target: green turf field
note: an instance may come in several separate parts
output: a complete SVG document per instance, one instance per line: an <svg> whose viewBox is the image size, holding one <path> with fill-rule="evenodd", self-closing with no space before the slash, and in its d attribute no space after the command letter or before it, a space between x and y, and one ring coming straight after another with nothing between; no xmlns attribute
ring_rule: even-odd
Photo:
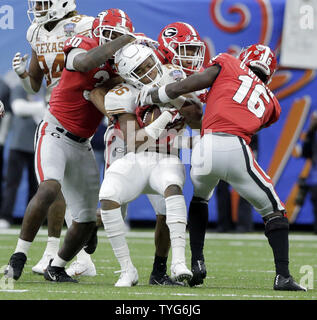
<svg viewBox="0 0 317 320"><path fill-rule="evenodd" d="M128 242L132 259L139 273L139 284L131 288L115 288L113 285L120 275L114 273L119 267L103 230L99 234L99 245L93 256L98 275L94 277L81 277L78 284L63 284L47 282L43 277L32 273L31 268L41 257L45 248L47 235L46 230L42 229L29 251L28 260L21 278L15 282L11 288L6 287L7 282L3 282L2 272L0 276L0 300L101 300L244 300L317 300L317 266L316 262L317 242L317 237L310 234L299 234L294 232L290 234L290 269L293 276L297 281L311 288L308 292L280 292L272 290L274 275L274 269L271 249L262 233L242 234L230 234L208 233L206 237L205 252L206 265L208 270L207 278L202 286L193 288L187 287L161 287L148 285L149 276L152 268L154 249L153 230L143 231L134 230L128 233ZM4 268L14 250L18 236L18 229L11 229L0 232L0 267ZM190 261L189 245L187 242L187 261Z"/></svg>

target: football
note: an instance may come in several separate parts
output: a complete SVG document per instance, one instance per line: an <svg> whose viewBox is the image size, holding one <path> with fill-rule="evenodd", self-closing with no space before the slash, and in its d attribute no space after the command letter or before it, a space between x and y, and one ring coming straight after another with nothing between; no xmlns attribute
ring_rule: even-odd
<svg viewBox="0 0 317 320"><path fill-rule="evenodd" d="M142 119L145 126L146 126L150 124L155 120L161 115L161 111L159 107L156 105L150 105L144 112L143 117Z"/></svg>

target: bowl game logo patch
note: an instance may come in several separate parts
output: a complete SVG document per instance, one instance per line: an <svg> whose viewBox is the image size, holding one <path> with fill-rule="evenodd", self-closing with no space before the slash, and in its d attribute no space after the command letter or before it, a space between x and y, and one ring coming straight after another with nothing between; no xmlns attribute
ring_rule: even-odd
<svg viewBox="0 0 317 320"><path fill-rule="evenodd" d="M175 81L179 81L183 79L184 79L183 74L184 73L180 70L174 70L172 71L171 71L170 75L173 79Z"/></svg>
<svg viewBox="0 0 317 320"><path fill-rule="evenodd" d="M73 36L75 32L75 25L77 24L73 23L67 23L69 24L65 24L64 27L64 31L66 36L69 37Z"/></svg>

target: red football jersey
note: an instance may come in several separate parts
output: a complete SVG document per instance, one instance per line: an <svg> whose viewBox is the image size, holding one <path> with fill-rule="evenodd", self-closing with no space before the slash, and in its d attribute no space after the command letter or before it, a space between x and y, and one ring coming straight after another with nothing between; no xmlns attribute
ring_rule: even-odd
<svg viewBox="0 0 317 320"><path fill-rule="evenodd" d="M253 135L263 127L267 127L278 120L281 110L280 104L274 95L269 89L249 68L242 64L240 60L228 54L224 53L217 56L211 61L207 67L217 64L221 66L221 71L212 86L208 94L205 113L203 118L202 127L202 136L205 130L211 129L214 132L224 132L242 137L249 144Z"/></svg>
<svg viewBox="0 0 317 320"><path fill-rule="evenodd" d="M104 115L95 107L93 103L87 100L88 94L93 89L109 79L113 74L112 68L107 61L105 64L88 72L84 73L75 71L70 71L65 68L63 70L59 85L53 90L49 104L51 112L63 126L67 130L75 135L85 138L89 138L94 134ZM97 47L98 43L93 39L78 35L65 41L64 51L66 55L74 48L81 48L87 51Z"/></svg>

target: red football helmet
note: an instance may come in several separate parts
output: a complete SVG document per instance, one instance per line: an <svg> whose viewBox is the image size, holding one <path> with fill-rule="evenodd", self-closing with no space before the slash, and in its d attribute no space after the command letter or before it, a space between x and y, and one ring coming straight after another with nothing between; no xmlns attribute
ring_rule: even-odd
<svg viewBox="0 0 317 320"><path fill-rule="evenodd" d="M187 23L181 22L177 22L167 25L160 33L158 39L159 45L158 49L164 56L168 62L175 66L179 66L188 74L199 71L203 65L206 48L204 42L202 42L198 33L194 27Z"/></svg>
<svg viewBox="0 0 317 320"><path fill-rule="evenodd" d="M274 52L267 46L260 44L249 45L247 48L242 49L238 57L246 66L254 68L259 70L267 76L267 80L266 83L269 83L277 67L277 60Z"/></svg>
<svg viewBox="0 0 317 320"><path fill-rule="evenodd" d="M109 41L113 40L113 32L116 32L120 34L126 34L130 32L133 33L134 29L132 22L128 15L121 9L109 9L99 13L95 19L93 23L92 30L92 35L95 40L101 45Z"/></svg>

